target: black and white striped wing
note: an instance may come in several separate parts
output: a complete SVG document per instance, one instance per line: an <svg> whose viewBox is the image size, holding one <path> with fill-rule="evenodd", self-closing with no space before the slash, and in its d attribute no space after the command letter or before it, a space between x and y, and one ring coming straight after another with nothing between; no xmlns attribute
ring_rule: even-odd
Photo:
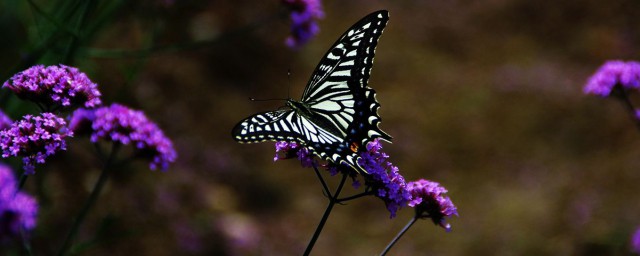
<svg viewBox="0 0 640 256"><path fill-rule="evenodd" d="M375 138L379 138L390 141L391 137L378 127L381 120L377 112L380 105L376 99L374 90L368 86L368 82L378 40L387 23L389 17L387 11L377 11L363 18L346 31L327 52L316 68L302 96L302 102L308 105L314 115L312 120L327 131L331 131L343 140L329 144L316 141L308 137L308 145L313 147L321 154L325 152L323 157L328 158L337 163L345 162L357 169L358 150L353 149L362 148Z"/></svg>
<svg viewBox="0 0 640 256"><path fill-rule="evenodd" d="M323 144L329 144L341 142L342 139L316 125L309 119L296 114L294 110L279 110L274 111L259 113L249 117L237 124L232 131L234 139L242 143L250 143L261 142L269 140L276 141L296 141L306 145L310 141L316 141ZM311 147L310 151L324 157L325 155L318 152Z"/></svg>
<svg viewBox="0 0 640 256"><path fill-rule="evenodd" d="M249 117L241 121L233 128L232 133L235 140L242 143L252 143L261 142L269 140L288 141L297 141L302 139L299 117L293 110L278 110L276 111L262 112Z"/></svg>
<svg viewBox="0 0 640 256"><path fill-rule="evenodd" d="M349 28L329 49L318 64L305 89L301 100L304 102L315 100L318 95L326 95L326 90L345 89L349 89L338 85L342 85L352 80L355 82L357 88L366 88L371 70L378 40L382 33L388 21L389 17L388 11L382 10L370 14L366 16Z"/></svg>
<svg viewBox="0 0 640 256"><path fill-rule="evenodd" d="M389 17L387 11L377 11L363 18L346 31L328 51L317 66L303 94L301 102L310 112L298 113L294 109L259 113L243 120L232 130L232 134L237 141L244 143L260 142L268 140L301 142L308 150L324 159L332 161L337 164L344 163L359 171L366 173L358 164L359 154L366 149L366 145L374 139L379 138L390 141L391 137L378 128L381 119L376 112L380 106L375 97L375 91L367 85L373 62L376 45Z"/></svg>

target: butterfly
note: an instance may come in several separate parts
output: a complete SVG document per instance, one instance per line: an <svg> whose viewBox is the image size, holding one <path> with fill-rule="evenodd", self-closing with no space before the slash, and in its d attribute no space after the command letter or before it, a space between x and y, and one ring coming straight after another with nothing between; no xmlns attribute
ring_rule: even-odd
<svg viewBox="0 0 640 256"><path fill-rule="evenodd" d="M345 164L362 173L368 172L358 164L360 153L366 150L366 145L377 138L390 142L392 138L378 127L381 119L377 112L380 105L377 100L375 91L367 85L372 67L376 46L389 18L388 11L382 10L369 14L353 25L339 38L327 52L316 67L304 91L300 101L288 99L285 107L278 110L258 113L239 122L232 130L232 138L241 143L251 143L267 141L286 141L299 143L312 153L336 164Z"/></svg>

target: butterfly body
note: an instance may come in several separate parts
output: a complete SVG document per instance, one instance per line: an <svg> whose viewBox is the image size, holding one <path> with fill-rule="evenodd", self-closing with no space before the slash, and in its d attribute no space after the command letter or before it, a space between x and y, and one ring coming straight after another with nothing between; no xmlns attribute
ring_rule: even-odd
<svg viewBox="0 0 640 256"><path fill-rule="evenodd" d="M367 173L358 163L359 153L366 148L367 144L377 138L390 141L391 137L378 127L381 120L377 112L380 105L376 99L374 90L367 85L378 40L388 20L388 11L379 11L368 15L349 28L327 52L314 71L300 101L288 99L286 103L287 109L258 113L243 120L232 129L232 137L240 143L250 143L266 141L295 141L305 146L308 150L324 159L339 164L345 164L360 172Z"/></svg>

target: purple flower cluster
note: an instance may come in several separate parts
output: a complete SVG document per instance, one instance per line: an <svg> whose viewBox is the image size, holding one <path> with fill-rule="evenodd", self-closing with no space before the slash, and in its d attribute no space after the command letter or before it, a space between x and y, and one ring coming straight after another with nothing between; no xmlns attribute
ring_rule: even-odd
<svg viewBox="0 0 640 256"><path fill-rule="evenodd" d="M377 138L366 146L367 151L360 154L359 164L369 173L363 174L367 188L374 192L374 195L383 200L392 218L396 216L397 211L406 205L414 207L421 218L430 218L437 224L450 231L450 225L445 222L444 217L449 217L453 215L458 215L457 210L450 199L446 196L447 190L437 183L421 179L417 181L407 183L404 178L399 172L399 168L388 161L389 156L383 152L381 142ZM314 156L308 152L306 148L294 142L276 142L276 154L274 161L296 157L302 162L303 167L310 167ZM354 179L354 187L356 188L360 185L356 179L356 172L352 172L349 167L329 163L325 166L332 176L349 168L348 174Z"/></svg>
<svg viewBox="0 0 640 256"><path fill-rule="evenodd" d="M36 225L36 219L38 208L36 200L32 197L22 192L17 192L17 183L12 171L10 168L4 165L0 164L0 242L6 241L19 234L21 230L28 231L33 229Z"/></svg>
<svg viewBox="0 0 640 256"><path fill-rule="evenodd" d="M387 160L390 157L385 153L381 151L382 147L381 143L376 139L366 145L367 151L362 153L359 164L370 174L366 177L365 184L376 191L376 196L382 199L385 203L387 208L391 214L391 218L395 217L397 211L411 199L411 194L407 191L405 179L399 172L399 168L395 166Z"/></svg>
<svg viewBox="0 0 640 256"><path fill-rule="evenodd" d="M287 46L294 48L299 47L307 42L319 32L319 27L315 20L325 17L324 16L320 0L283 0L284 4L290 8L291 12L290 16L292 21L291 34L286 41Z"/></svg>
<svg viewBox="0 0 640 256"><path fill-rule="evenodd" d="M20 120L13 123L10 128L0 131L0 147L2 150L2 157L6 158L12 156L23 156L23 167L26 174L35 174L35 163L41 164L44 163L47 157L53 155L58 151L62 150L66 150L66 145L65 138L73 136L73 133L67 129L65 120L51 113L43 113L38 116L26 115Z"/></svg>
<svg viewBox="0 0 640 256"><path fill-rule="evenodd" d="M631 251L636 254L640 254L640 228L638 228L634 233L631 238L630 244L631 246Z"/></svg>
<svg viewBox="0 0 640 256"><path fill-rule="evenodd" d="M314 155L306 148L299 144L294 142L279 141L275 143L276 150L276 154L274 158L274 161L285 159L296 158L301 162L302 167L308 168L309 167L313 167L313 161ZM338 165L332 163L322 164L321 166L328 170L331 176L333 176L343 171L349 175L352 179L352 186L356 189L360 187L360 183L357 179L357 173L355 172L349 167Z"/></svg>
<svg viewBox="0 0 640 256"><path fill-rule="evenodd" d="M0 111L0 130L2 130L10 128L13 122L3 111Z"/></svg>
<svg viewBox="0 0 640 256"><path fill-rule="evenodd" d="M89 108L95 107L101 104L100 98L101 94L97 88L97 84L93 83L85 74L76 68L67 66L61 64L50 66L36 65L16 74L4 83L3 87L12 91L22 99L26 99L48 107L64 107L83 106Z"/></svg>
<svg viewBox="0 0 640 256"><path fill-rule="evenodd" d="M615 88L618 86L623 89L636 89L640 88L640 62L632 61L628 61L626 62L618 60L611 60L613 61L608 61L604 64L589 78L587 83L584 88L584 93L605 97L610 96Z"/></svg>
<svg viewBox="0 0 640 256"><path fill-rule="evenodd" d="M113 104L108 107L103 107L91 110L81 109L76 110L71 118L70 125L70 129L78 134L90 134L90 138L91 142L95 143L101 140L118 143L126 145L130 144L134 145L137 150L137 156L143 158L150 160L150 169L155 170L157 169L166 170L169 164L175 161L177 155L172 143L154 123L148 119L142 111L133 110L118 104Z"/></svg>
<svg viewBox="0 0 640 256"><path fill-rule="evenodd" d="M313 167L313 155L306 148L301 146L295 142L289 142L281 141L275 143L276 150L276 154L274 157L274 161L296 157L300 160L303 167Z"/></svg>
<svg viewBox="0 0 640 256"><path fill-rule="evenodd" d="M444 218L454 215L458 216L457 209L448 196L444 196L448 191L438 183L423 179L419 179L421 180L409 182L407 185L407 189L411 195L411 199L408 204L410 207L414 207L416 209L417 215L423 218L431 218L434 223L443 227L449 232L451 228L450 224L446 223Z"/></svg>

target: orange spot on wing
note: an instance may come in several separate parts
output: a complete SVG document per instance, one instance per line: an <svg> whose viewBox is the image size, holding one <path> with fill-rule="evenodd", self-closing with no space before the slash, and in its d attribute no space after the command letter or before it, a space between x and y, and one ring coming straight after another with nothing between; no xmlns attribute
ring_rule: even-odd
<svg viewBox="0 0 640 256"><path fill-rule="evenodd" d="M350 148L353 152L357 152L359 147L358 143L356 142L352 142L350 146Z"/></svg>

